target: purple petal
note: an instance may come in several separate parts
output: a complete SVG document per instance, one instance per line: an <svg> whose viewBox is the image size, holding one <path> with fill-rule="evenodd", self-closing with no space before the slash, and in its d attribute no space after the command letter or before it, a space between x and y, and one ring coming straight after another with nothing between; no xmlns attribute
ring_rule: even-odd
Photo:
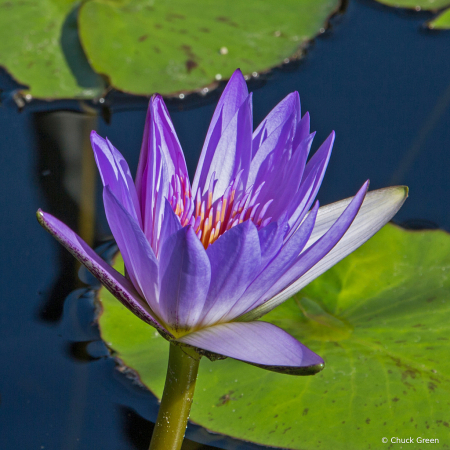
<svg viewBox="0 0 450 450"><path fill-rule="evenodd" d="M174 337L153 317L153 314L149 306L135 290L131 282L104 261L74 232L64 224L54 217L38 209L37 216L39 223L63 245L82 264L126 307L135 315L145 322L161 331L170 337Z"/></svg>
<svg viewBox="0 0 450 450"><path fill-rule="evenodd" d="M197 167L192 187L194 195L199 187L203 188L208 186L208 178L211 174L210 168L220 139L241 106L248 97L248 90L243 76L239 69L233 74L223 92L216 108L209 127ZM250 150L251 146L246 149L251 154Z"/></svg>
<svg viewBox="0 0 450 450"><path fill-rule="evenodd" d="M368 193L353 223L343 237L332 250L297 281L284 290L273 299L278 304L290 297L360 246L382 228L398 211L408 196L408 188L403 186L398 186L376 190ZM305 248L314 244L333 224L353 199L349 198L320 208L318 214L314 230Z"/></svg>
<svg viewBox="0 0 450 450"><path fill-rule="evenodd" d="M127 273L135 288L146 300L154 312L161 318L158 295L158 264L154 254L143 232L138 224L120 203L111 191L107 185L103 191L103 196L106 215L111 230L122 255Z"/></svg>
<svg viewBox="0 0 450 450"><path fill-rule="evenodd" d="M162 247L167 239L182 228L179 218L175 213L167 199L165 199L165 204L164 215L158 245L158 255L159 255Z"/></svg>
<svg viewBox="0 0 450 450"><path fill-rule="evenodd" d="M277 150L267 158L261 166L261 170L257 177L256 185L264 181L258 200L263 204L272 199L276 200L271 203L265 215L267 217L272 217L272 220L277 220L297 202L298 193L307 157L314 135L310 135L301 144L295 152L286 151L277 158L275 154ZM305 214L311 205L309 201L305 203ZM268 142L270 138L265 141Z"/></svg>
<svg viewBox="0 0 450 450"><path fill-rule="evenodd" d="M181 343L204 350L236 359L272 371L295 375L312 375L323 369L324 365L323 359L280 328L267 322L256 321L252 322L236 322L220 324L194 332L176 340Z"/></svg>
<svg viewBox="0 0 450 450"><path fill-rule="evenodd" d="M144 134L139 163L136 178L136 189L141 208L144 232L152 247L156 252L159 235L161 228L164 210L164 200L168 194L168 187L174 174L188 181L188 176L183 153L166 107L160 95L154 95L150 102L145 125Z"/></svg>
<svg viewBox="0 0 450 450"><path fill-rule="evenodd" d="M293 148L296 149L300 144L303 141L310 135L310 117L308 112L307 112L300 121L297 126L295 136L293 142Z"/></svg>
<svg viewBox="0 0 450 450"><path fill-rule="evenodd" d="M300 117L300 100L298 92L293 92L286 97L274 107L253 133L252 146L253 160L268 136L269 136L278 128L285 123L291 115L295 115L295 124Z"/></svg>
<svg viewBox="0 0 450 450"><path fill-rule="evenodd" d="M308 241L313 230L316 217L319 205L317 201L315 206L299 228L285 244L278 253L248 288L226 317L226 319L231 320L237 317L252 308L262 303L261 298L266 298L266 293L271 290L273 285L290 269L297 259L300 253Z"/></svg>
<svg viewBox="0 0 450 450"><path fill-rule="evenodd" d="M201 325L206 326L215 323L227 315L229 311L258 273L261 265L260 244L257 229L251 221L246 221L225 232L218 240L208 247L206 252L211 263L211 281L201 320Z"/></svg>
<svg viewBox="0 0 450 450"><path fill-rule="evenodd" d="M258 231L260 241L261 255L261 268L265 268L268 263L269 263L282 247L286 233L288 229L288 226L285 220L281 220L278 222L272 222L268 225Z"/></svg>
<svg viewBox="0 0 450 450"><path fill-rule="evenodd" d="M148 163L149 154L159 149L164 156L167 166L169 181L176 174L188 180L188 174L184 155L168 111L162 97L158 93L151 98L145 123L144 134L138 168L136 178L136 186L140 191L144 171Z"/></svg>
<svg viewBox="0 0 450 450"><path fill-rule="evenodd" d="M307 201L301 209L293 202L290 208L292 210L289 214L289 224L291 229L295 229L295 225L302 221L302 216L308 211L314 201L323 179L331 154L335 137L334 130L324 142L309 161L304 170L302 182L300 186L299 191L303 188L308 189L312 188ZM311 187L307 186L308 183L312 183ZM313 177L311 177L312 174L317 174ZM302 201L304 198L300 198Z"/></svg>
<svg viewBox="0 0 450 450"><path fill-rule="evenodd" d="M206 252L190 225L169 236L162 247L160 258L160 292L161 308L164 320L175 330L187 330L197 325L206 297L210 283L211 275L211 266Z"/></svg>
<svg viewBox="0 0 450 450"><path fill-rule="evenodd" d="M94 131L91 131L91 142L95 158L100 174L102 180L103 186L109 185L110 189L128 212L142 226L140 209L137 195L134 183L127 163L121 154L107 139L105 140Z"/></svg>
<svg viewBox="0 0 450 450"><path fill-rule="evenodd" d="M322 168L322 173L317 182L315 183L318 185L317 190L321 183L329 161L331 154L335 138L335 133L333 130L331 133L312 157L308 162L305 169L303 176L306 179L311 171L315 170L318 165Z"/></svg>
<svg viewBox="0 0 450 450"><path fill-rule="evenodd" d="M287 297L283 301L277 294L285 290L314 266L332 250L345 234L351 225L359 211L365 197L369 182L367 181L358 192L339 217L326 233L298 257L296 262L274 284L260 299L246 311L250 314L245 314L238 319L241 320L253 320L254 317L260 317L283 302ZM297 290L290 295L298 291Z"/></svg>
<svg viewBox="0 0 450 450"><path fill-rule="evenodd" d="M241 170L240 189L243 189L246 185L250 166L251 154L252 118L252 95L251 93L243 103L229 123L227 127L222 133L219 140L206 175L206 184L202 186L206 189L213 175L217 181L214 188L213 202L225 193L225 191ZM204 172L207 168L203 167Z"/></svg>

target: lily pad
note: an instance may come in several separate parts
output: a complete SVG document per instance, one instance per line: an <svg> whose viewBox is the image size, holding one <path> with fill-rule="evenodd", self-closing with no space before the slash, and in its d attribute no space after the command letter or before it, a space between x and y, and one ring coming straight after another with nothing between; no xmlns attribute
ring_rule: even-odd
<svg viewBox="0 0 450 450"><path fill-rule="evenodd" d="M450 0L375 0L381 3L393 7L405 8L409 8L419 10L437 10L450 5Z"/></svg>
<svg viewBox="0 0 450 450"><path fill-rule="evenodd" d="M419 10L433 11L450 5L450 0L375 0L378 2L388 6L392 6L396 8L410 8Z"/></svg>
<svg viewBox="0 0 450 450"><path fill-rule="evenodd" d="M104 89L104 83L101 77L90 68L79 42L76 19L77 11L80 1L70 0L12 1L0 1L0 65L4 66L19 84L29 86L30 94L35 97L50 99L61 98L91 98L99 94Z"/></svg>
<svg viewBox="0 0 450 450"><path fill-rule="evenodd" d="M446 29L450 29L450 9L447 9L435 18L432 21L428 22L428 27L431 29L442 30Z"/></svg>
<svg viewBox="0 0 450 450"><path fill-rule="evenodd" d="M156 2L152 0L93 0L84 3L80 9L79 24L82 44L94 70L108 77L112 86L118 89L135 94L147 94L157 92L164 94L199 89L223 78L229 78L238 66L244 73L260 72L280 64L295 53L303 43L318 34L330 15L337 10L340 4L340 0L267 0L263 2L259 0L234 0L211 2L207 0L177 0Z"/></svg>
<svg viewBox="0 0 450 450"><path fill-rule="evenodd" d="M450 236L442 231L412 232L388 225L367 243L316 280L294 297L263 318L280 326L302 341L326 360L325 369L314 377L297 377L273 373L230 359L212 362L204 358L201 363L191 419L210 430L265 445L294 449L364 449L383 448L382 437L414 438L413 448L422 448L416 438L439 439L441 448L449 448L450 372L449 348L450 344ZM168 343L151 328L135 317L103 288L99 293L104 312L98 317L102 336L124 364L136 370L144 384L160 397L163 389L168 353ZM115 266L124 266L119 256Z"/></svg>

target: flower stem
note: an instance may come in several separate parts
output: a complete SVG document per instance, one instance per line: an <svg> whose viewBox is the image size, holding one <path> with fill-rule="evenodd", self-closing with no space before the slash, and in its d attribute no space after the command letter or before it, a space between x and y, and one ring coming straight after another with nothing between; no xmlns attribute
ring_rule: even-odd
<svg viewBox="0 0 450 450"><path fill-rule="evenodd" d="M193 350L186 347L182 348L171 343L170 348L168 367L163 395L157 419L150 444L149 450L177 450L181 449L182 444L193 399L199 363L201 357Z"/></svg>

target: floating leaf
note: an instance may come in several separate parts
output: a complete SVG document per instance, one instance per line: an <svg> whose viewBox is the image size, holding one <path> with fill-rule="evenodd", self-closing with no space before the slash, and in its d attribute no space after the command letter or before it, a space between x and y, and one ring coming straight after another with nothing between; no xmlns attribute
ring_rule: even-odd
<svg viewBox="0 0 450 450"><path fill-rule="evenodd" d="M19 83L30 87L30 94L35 97L44 98L92 98L103 90L104 84L101 77L93 72L88 63L79 42L76 20L79 1L69 0L42 0L40 1L6 1L0 2L0 65L4 66Z"/></svg>
<svg viewBox="0 0 450 450"><path fill-rule="evenodd" d="M263 2L259 0L235 0L212 2L205 0L176 0L161 2L134 0L108 1L95 0L84 3L81 7L79 21L81 41L93 68L108 77L113 87L135 94L148 94L156 92L164 94L199 89L221 78L229 78L238 66L245 73L259 72L280 64L295 53L304 42L315 36L324 25L329 16L339 8L340 0L267 0Z"/></svg>
<svg viewBox="0 0 450 450"><path fill-rule="evenodd" d="M282 327L325 358L326 368L316 376L297 377L273 373L230 359L213 363L204 358L201 363L191 419L210 430L257 443L294 449L359 449L382 448L382 437L420 437L440 440L441 448L448 448L450 397L450 361L448 357L450 340L450 236L442 231L410 232L388 225L367 243L316 280L295 296L263 318ZM124 363L137 371L142 381L160 398L163 389L169 345L151 328L132 315L103 288L100 295L104 310L99 319L102 336Z"/></svg>
<svg viewBox="0 0 450 450"><path fill-rule="evenodd" d="M450 5L450 0L375 0L381 3L393 7L405 8L409 8L419 10L436 10Z"/></svg>
<svg viewBox="0 0 450 450"><path fill-rule="evenodd" d="M450 9L447 9L431 21L427 23L429 28L438 30L441 29L450 29Z"/></svg>

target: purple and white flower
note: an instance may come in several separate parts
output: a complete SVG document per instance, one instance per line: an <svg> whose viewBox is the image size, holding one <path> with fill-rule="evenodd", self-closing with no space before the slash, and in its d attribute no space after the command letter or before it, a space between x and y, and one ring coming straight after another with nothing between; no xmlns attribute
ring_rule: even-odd
<svg viewBox="0 0 450 450"><path fill-rule="evenodd" d="M102 260L82 239L56 218L39 210L38 220L127 307L140 318L157 329L171 342L194 347L200 352L219 354L272 370L296 374L314 373L323 367L323 359L278 327L258 319L283 302L366 241L394 216L407 196L407 187L392 187L367 193L367 181L354 197L321 208L314 201L328 164L334 140L334 131L307 162L314 134L310 132L309 114L301 116L298 92L290 94L276 106L254 132L252 128L252 100L241 72L236 71L225 88L214 113L205 141L193 182L190 183L183 153L163 99L157 94L150 101L135 183L123 157L109 141L92 132L91 140L103 184L103 197L108 222L125 262L126 276L122 275Z"/></svg>

